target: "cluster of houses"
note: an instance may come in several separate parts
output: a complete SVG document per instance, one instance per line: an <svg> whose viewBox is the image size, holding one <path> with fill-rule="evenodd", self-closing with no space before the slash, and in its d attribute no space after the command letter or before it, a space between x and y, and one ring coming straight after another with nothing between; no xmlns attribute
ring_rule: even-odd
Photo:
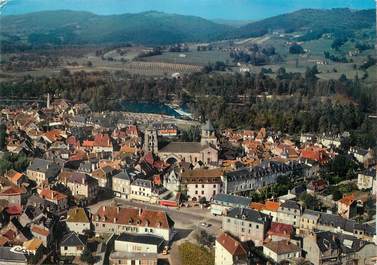
<svg viewBox="0 0 377 265"><path fill-rule="evenodd" d="M343 263L354 259L363 265L376 249L374 244L375 230L372 225L359 223L354 220L366 200L355 194L349 194L337 201L337 212L331 213L315 212L303 208L298 199L298 191L261 203L254 202L249 198L241 196L276 184L280 178L285 178L294 183L308 182L304 189L308 193L316 194L328 188L328 183L318 177L320 168L337 155L336 150L349 135L326 136L300 135L299 144L283 134L271 132L263 128L258 131L245 130L241 131L226 130L220 133L216 131L209 120L200 126L200 142L179 142L179 127L162 117L118 112L93 113L86 104L73 104L64 100L55 100L44 108L32 107L8 107L1 110L0 119L6 128L6 148L0 155L5 157L6 152L18 157L27 157L28 166L22 170L16 165L6 169L0 179L0 263L15 264L37 263L46 260L55 263L57 256L68 262L94 254L101 259L109 258L110 264L157 264L159 255L166 251L174 236L174 222L166 212L114 205L106 205L100 203L115 196L121 199L162 206L177 207L209 203L211 214L222 216L222 233L216 240L216 264L243 264L250 261L250 244L263 249L264 255L274 261L301 259L305 256L315 264L331 264L335 260ZM348 152L366 169L358 175L357 185L361 191L370 190L375 193L377 189L374 151L353 147ZM94 205L99 207L87 208Z"/></svg>
<svg viewBox="0 0 377 265"><path fill-rule="evenodd" d="M297 262L305 258L314 264L371 264L375 261L377 248L376 243L376 226L371 224L361 224L355 221L336 214L320 212L304 209L298 201L282 198L276 201L269 200L262 203L255 203L249 198L225 194L220 194L215 196L211 206L211 212L216 215L223 215L222 224L223 233L216 240L216 264L243 264L250 259L251 248L262 247L264 255L274 262L279 263L283 261ZM240 249L235 251L237 245Z"/></svg>

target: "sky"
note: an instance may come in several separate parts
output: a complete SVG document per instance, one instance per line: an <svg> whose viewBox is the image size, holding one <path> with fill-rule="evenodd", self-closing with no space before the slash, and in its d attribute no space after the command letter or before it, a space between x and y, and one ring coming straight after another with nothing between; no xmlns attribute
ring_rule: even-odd
<svg viewBox="0 0 377 265"><path fill-rule="evenodd" d="M89 11L98 14L108 15L109 14L134 13L153 10L171 13L200 16L204 18L211 19L248 20L255 20L290 12L304 8L331 8L346 7L356 9L376 8L374 0L7 0L10 2L2 9L2 15L7 15L18 14L46 10L68 9L73 10Z"/></svg>

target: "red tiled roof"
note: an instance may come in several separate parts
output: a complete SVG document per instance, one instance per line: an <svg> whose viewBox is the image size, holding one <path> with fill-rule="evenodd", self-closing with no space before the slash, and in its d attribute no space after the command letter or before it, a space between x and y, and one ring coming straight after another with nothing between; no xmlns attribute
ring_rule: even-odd
<svg viewBox="0 0 377 265"><path fill-rule="evenodd" d="M112 145L110 139L110 137L106 134L97 134L96 136L95 134L94 145L94 146L103 147L111 147Z"/></svg>
<svg viewBox="0 0 377 265"><path fill-rule="evenodd" d="M14 231L10 229L8 231L3 234L3 236L10 240L13 240L17 235L18 234Z"/></svg>
<svg viewBox="0 0 377 265"><path fill-rule="evenodd" d="M66 195L56 191L49 189L43 189L40 193L40 195L42 198L50 200L59 201L66 199L67 197Z"/></svg>
<svg viewBox="0 0 377 265"><path fill-rule="evenodd" d="M314 180L309 183L308 186L309 189L314 189L312 190L318 191L323 189L327 187L328 184L327 183L324 179L317 179L319 180Z"/></svg>
<svg viewBox="0 0 377 265"><path fill-rule="evenodd" d="M5 246L9 241L9 239L7 237L0 235L0 246Z"/></svg>
<svg viewBox="0 0 377 265"><path fill-rule="evenodd" d="M44 134L45 137L49 139L49 140L53 142L59 140L57 139L61 138L62 132L63 131L55 129L50 131L49 131L45 133Z"/></svg>
<svg viewBox="0 0 377 265"><path fill-rule="evenodd" d="M276 212L277 212L278 208L280 207L280 203L278 202L270 201L266 201L265 204L265 209L269 211Z"/></svg>
<svg viewBox="0 0 377 265"><path fill-rule="evenodd" d="M75 146L79 144L79 141L77 141L76 137L72 135L73 136L68 137L67 142L68 145L72 145Z"/></svg>
<svg viewBox="0 0 377 265"><path fill-rule="evenodd" d="M7 209L6 210L9 215L21 215L23 211L23 209L21 205L8 205Z"/></svg>
<svg viewBox="0 0 377 265"><path fill-rule="evenodd" d="M131 147L126 144L122 146L120 150L121 152L131 154L135 153L137 150L137 148Z"/></svg>
<svg viewBox="0 0 377 265"><path fill-rule="evenodd" d="M84 140L82 146L85 147L93 147L95 142L90 140Z"/></svg>
<svg viewBox="0 0 377 265"><path fill-rule="evenodd" d="M233 256L246 256L247 254L247 252L241 243L237 240L228 234L226 233L222 233L219 237L218 235L217 242L219 243Z"/></svg>
<svg viewBox="0 0 377 265"><path fill-rule="evenodd" d="M265 206L263 203L252 202L250 205L250 209L251 208L255 210L260 211L264 210Z"/></svg>
<svg viewBox="0 0 377 265"><path fill-rule="evenodd" d="M273 222L272 221L271 226L268 232L268 235L275 235L279 236L290 237L291 234L292 236L293 230L293 226L288 224L279 223L275 222Z"/></svg>
<svg viewBox="0 0 377 265"><path fill-rule="evenodd" d="M47 237L49 234L49 230L43 227L36 225L32 225L31 230L33 232Z"/></svg>
<svg viewBox="0 0 377 265"><path fill-rule="evenodd" d="M264 245L265 247L278 254L279 255L291 253L300 251L300 248L296 245L292 243L291 243L287 240L282 240L280 241L272 241Z"/></svg>
<svg viewBox="0 0 377 265"><path fill-rule="evenodd" d="M128 126L128 127L126 131L128 135L136 135L134 136L138 135L138 130L137 126L133 125L132 125Z"/></svg>
<svg viewBox="0 0 377 265"><path fill-rule="evenodd" d="M314 147L311 147L301 150L301 155L300 153L301 158L308 159L316 161L320 163L325 163L329 158L326 149Z"/></svg>
<svg viewBox="0 0 377 265"><path fill-rule="evenodd" d="M350 206L355 200L355 196L352 194L350 195L344 196L343 198L338 201L339 202L346 205Z"/></svg>
<svg viewBox="0 0 377 265"><path fill-rule="evenodd" d="M261 203L252 202L250 205L250 208L260 211L266 210L267 211L276 212L280 205L280 203L272 201L266 201L265 204Z"/></svg>
<svg viewBox="0 0 377 265"><path fill-rule="evenodd" d="M23 175L23 174L12 169L11 170L7 172L7 177L14 183L16 183Z"/></svg>
<svg viewBox="0 0 377 265"><path fill-rule="evenodd" d="M17 187L10 187L5 189L0 192L0 195L4 196L8 196L21 195L22 193L22 189Z"/></svg>
<svg viewBox="0 0 377 265"><path fill-rule="evenodd" d="M256 137L256 139L264 139L266 136L267 135L266 130L265 128L261 128L258 133Z"/></svg>
<svg viewBox="0 0 377 265"><path fill-rule="evenodd" d="M145 162L146 162L151 165L153 165L154 161L154 158L152 153L151 152L147 152L149 153L145 154L144 158L143 158Z"/></svg>
<svg viewBox="0 0 377 265"><path fill-rule="evenodd" d="M167 229L172 226L173 222L164 211L155 211L143 209L127 208L111 207L107 206L103 206L98 209L97 213L93 215L93 221L96 221L96 217L98 217L100 222L114 223L121 224L126 224L139 225L158 228L159 227Z"/></svg>

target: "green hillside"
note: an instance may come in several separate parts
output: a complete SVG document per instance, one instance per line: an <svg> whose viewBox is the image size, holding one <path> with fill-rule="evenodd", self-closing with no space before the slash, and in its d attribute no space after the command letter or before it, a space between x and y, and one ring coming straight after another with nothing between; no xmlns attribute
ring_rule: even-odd
<svg viewBox="0 0 377 265"><path fill-rule="evenodd" d="M239 28L217 23L198 17L163 13L153 11L135 14L110 15L105 16L84 12L62 10L58 11L47 11L14 16L1 17L1 23L0 38L4 47L19 44L38 46L46 44L96 44L129 42L148 45L160 45L185 42L205 42L222 39L245 38L259 36L278 30L286 32L302 32L301 40L310 40L317 39L324 33L332 33L337 36L344 37L353 36L355 32L364 29L372 29L375 25L375 10L362 10L356 11L348 9L339 9L323 10L305 9L291 13L277 16L244 25Z"/></svg>
<svg viewBox="0 0 377 265"><path fill-rule="evenodd" d="M366 28L368 29L375 26L375 10L361 10L339 9L304 9L291 13L277 16L251 23L240 28L232 34L235 37L251 37L263 35L272 31L297 32L304 32L302 39L304 40L317 39L324 33L332 33L340 37L346 36L351 37L355 31Z"/></svg>
<svg viewBox="0 0 377 265"><path fill-rule="evenodd" d="M130 42L146 44L165 44L181 42L206 41L212 40L230 30L231 27L217 24L213 22L197 17L162 13L153 11L136 14L129 14L102 16L93 14L87 12L63 11L48 11L15 16L6 16L2 18L1 34L6 37L25 41L31 44L58 44L109 43Z"/></svg>

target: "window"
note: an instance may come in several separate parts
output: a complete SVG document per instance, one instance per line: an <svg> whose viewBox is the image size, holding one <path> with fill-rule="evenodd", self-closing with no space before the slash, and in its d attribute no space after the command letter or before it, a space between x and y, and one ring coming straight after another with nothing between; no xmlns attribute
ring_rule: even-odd
<svg viewBox="0 0 377 265"><path fill-rule="evenodd" d="M197 185L196 183L195 188L198 188L198 184Z"/></svg>
<svg viewBox="0 0 377 265"><path fill-rule="evenodd" d="M201 191L201 194L204 195L204 191Z"/></svg>
<svg viewBox="0 0 377 265"><path fill-rule="evenodd" d="M213 188L216 188L216 184L215 185L214 183Z"/></svg>
<svg viewBox="0 0 377 265"><path fill-rule="evenodd" d="M66 246L65 245L64 250L68 250L68 247Z"/></svg>
<svg viewBox="0 0 377 265"><path fill-rule="evenodd" d="M259 225L256 225L256 229L259 229Z"/></svg>
<svg viewBox="0 0 377 265"><path fill-rule="evenodd" d="M202 184L202 188L204 188L204 184Z"/></svg>

